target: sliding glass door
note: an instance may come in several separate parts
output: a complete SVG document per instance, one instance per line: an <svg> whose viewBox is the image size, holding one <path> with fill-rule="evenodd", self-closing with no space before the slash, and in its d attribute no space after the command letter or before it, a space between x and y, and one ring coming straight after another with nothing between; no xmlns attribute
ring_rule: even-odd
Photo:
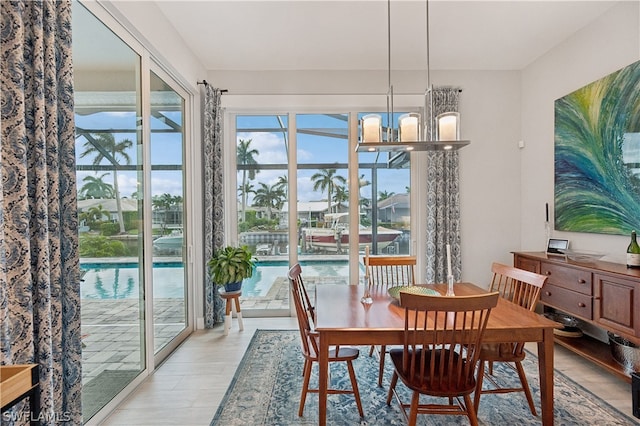
<svg viewBox="0 0 640 426"><path fill-rule="evenodd" d="M274 115L235 115L236 170L237 194L229 203L237 205L238 242L249 246L259 261L254 276L243 285L242 308L246 315L274 315L289 310L287 272L292 258L301 263L304 277L312 295L314 286L326 283L346 285L359 282L350 266L357 262L357 273L362 274L361 258L366 246L375 254L408 254L410 237L410 158L408 154L368 153L350 156L350 148L356 145L348 136L358 133L358 113L291 113ZM289 174L289 163L295 164L295 173ZM357 191L357 197L349 196L352 191Z"/></svg>
<svg viewBox="0 0 640 426"><path fill-rule="evenodd" d="M83 370L83 418L86 422L146 368L145 321L144 308L145 292L143 242L144 238L141 171L143 159L140 148L142 141L138 126L141 118L141 57L78 3L73 4L76 148L80 257L82 278L81 292ZM104 64L110 58L117 59L114 69L105 69Z"/></svg>
<svg viewBox="0 0 640 426"><path fill-rule="evenodd" d="M83 366L83 419L86 423L108 404L114 405L123 397L120 393L154 368L192 329L189 319L187 277L185 212L186 136L184 126L188 116L186 94L169 76L150 61L136 42L116 34L80 3L73 2L73 15L76 151L81 281Z"/></svg>
<svg viewBox="0 0 640 426"><path fill-rule="evenodd" d="M187 289L185 277L186 247L184 228L185 224L184 203L185 198L184 177L184 98L154 72L150 72L151 127L150 146L151 178L150 183L151 191L153 242L153 275L154 349L156 353L164 347L187 327Z"/></svg>

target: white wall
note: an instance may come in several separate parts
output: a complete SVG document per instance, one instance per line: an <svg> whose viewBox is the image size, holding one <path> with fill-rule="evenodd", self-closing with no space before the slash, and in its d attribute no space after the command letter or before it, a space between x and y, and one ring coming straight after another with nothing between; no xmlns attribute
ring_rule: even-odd
<svg viewBox="0 0 640 426"><path fill-rule="evenodd" d="M191 92L198 92L196 81L203 79L206 74L203 66L163 14L153 2L137 1L102 0L101 2L134 36L138 38L151 53L152 57L156 59L165 67Z"/></svg>
<svg viewBox="0 0 640 426"><path fill-rule="evenodd" d="M522 250L539 250L545 246L544 219L544 204L549 202L551 219L553 223L554 177L554 104L555 100L640 59L640 2L621 2L599 19L553 49L522 71L522 138L526 144L521 157L522 212L521 219ZM553 231L553 236L570 239L572 248L607 253L610 260L624 263L629 237Z"/></svg>
<svg viewBox="0 0 640 426"><path fill-rule="evenodd" d="M463 138L471 140L471 144L460 151L461 233L463 272L462 279L481 284L489 284L491 263L495 261L507 264L513 263L510 252L519 246L520 190L520 153L517 142L521 139L520 116L520 72L511 71L479 72L448 72L442 84L458 84L463 87L461 102L461 132Z"/></svg>

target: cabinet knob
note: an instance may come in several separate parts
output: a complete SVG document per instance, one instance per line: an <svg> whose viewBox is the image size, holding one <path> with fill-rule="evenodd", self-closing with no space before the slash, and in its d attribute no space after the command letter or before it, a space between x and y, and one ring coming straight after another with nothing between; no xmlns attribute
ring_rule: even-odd
<svg viewBox="0 0 640 426"><path fill-rule="evenodd" d="M585 284L586 282L587 281L583 279L579 279L578 282L580 284Z"/></svg>
<svg viewBox="0 0 640 426"><path fill-rule="evenodd" d="M546 275L549 276L551 275L551 271L546 271Z"/></svg>
<svg viewBox="0 0 640 426"><path fill-rule="evenodd" d="M581 302L577 304L579 305L578 306L582 308L586 307L587 306L583 303Z"/></svg>
<svg viewBox="0 0 640 426"><path fill-rule="evenodd" d="M547 296L551 296L551 292L547 291L545 291L545 295Z"/></svg>

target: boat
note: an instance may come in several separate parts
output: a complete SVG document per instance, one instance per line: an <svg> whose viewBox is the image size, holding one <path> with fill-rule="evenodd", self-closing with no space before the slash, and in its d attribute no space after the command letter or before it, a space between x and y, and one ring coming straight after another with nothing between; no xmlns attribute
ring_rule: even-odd
<svg viewBox="0 0 640 426"><path fill-rule="evenodd" d="M307 251L331 251L340 252L348 250L350 232L348 224L348 219L349 213L337 213L325 214L325 227L308 227L302 229L303 239ZM376 230L376 238L378 250L384 249L401 235L402 231L392 229L379 226ZM372 227L360 225L358 230L359 240L359 251L363 251L367 245L371 247L373 236Z"/></svg>
<svg viewBox="0 0 640 426"><path fill-rule="evenodd" d="M158 238L153 241L153 246L155 254L179 254L182 252L183 240L183 235L181 231L176 231L174 230L168 235Z"/></svg>

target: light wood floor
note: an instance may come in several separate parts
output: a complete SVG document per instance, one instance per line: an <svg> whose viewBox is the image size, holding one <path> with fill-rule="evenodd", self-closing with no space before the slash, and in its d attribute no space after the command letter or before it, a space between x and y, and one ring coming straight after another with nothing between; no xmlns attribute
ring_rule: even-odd
<svg viewBox="0 0 640 426"><path fill-rule="evenodd" d="M205 331L197 331L145 381L100 424L113 426L136 425L209 425L235 373L237 367L256 329L294 329L298 326L294 318L244 318L245 331L239 332L234 318L233 328L228 336L223 336L221 327ZM556 345L555 356L555 367L580 384L621 411L632 417L631 385L561 347ZM535 352L535 344L528 348ZM586 418L584 424L590 424Z"/></svg>

